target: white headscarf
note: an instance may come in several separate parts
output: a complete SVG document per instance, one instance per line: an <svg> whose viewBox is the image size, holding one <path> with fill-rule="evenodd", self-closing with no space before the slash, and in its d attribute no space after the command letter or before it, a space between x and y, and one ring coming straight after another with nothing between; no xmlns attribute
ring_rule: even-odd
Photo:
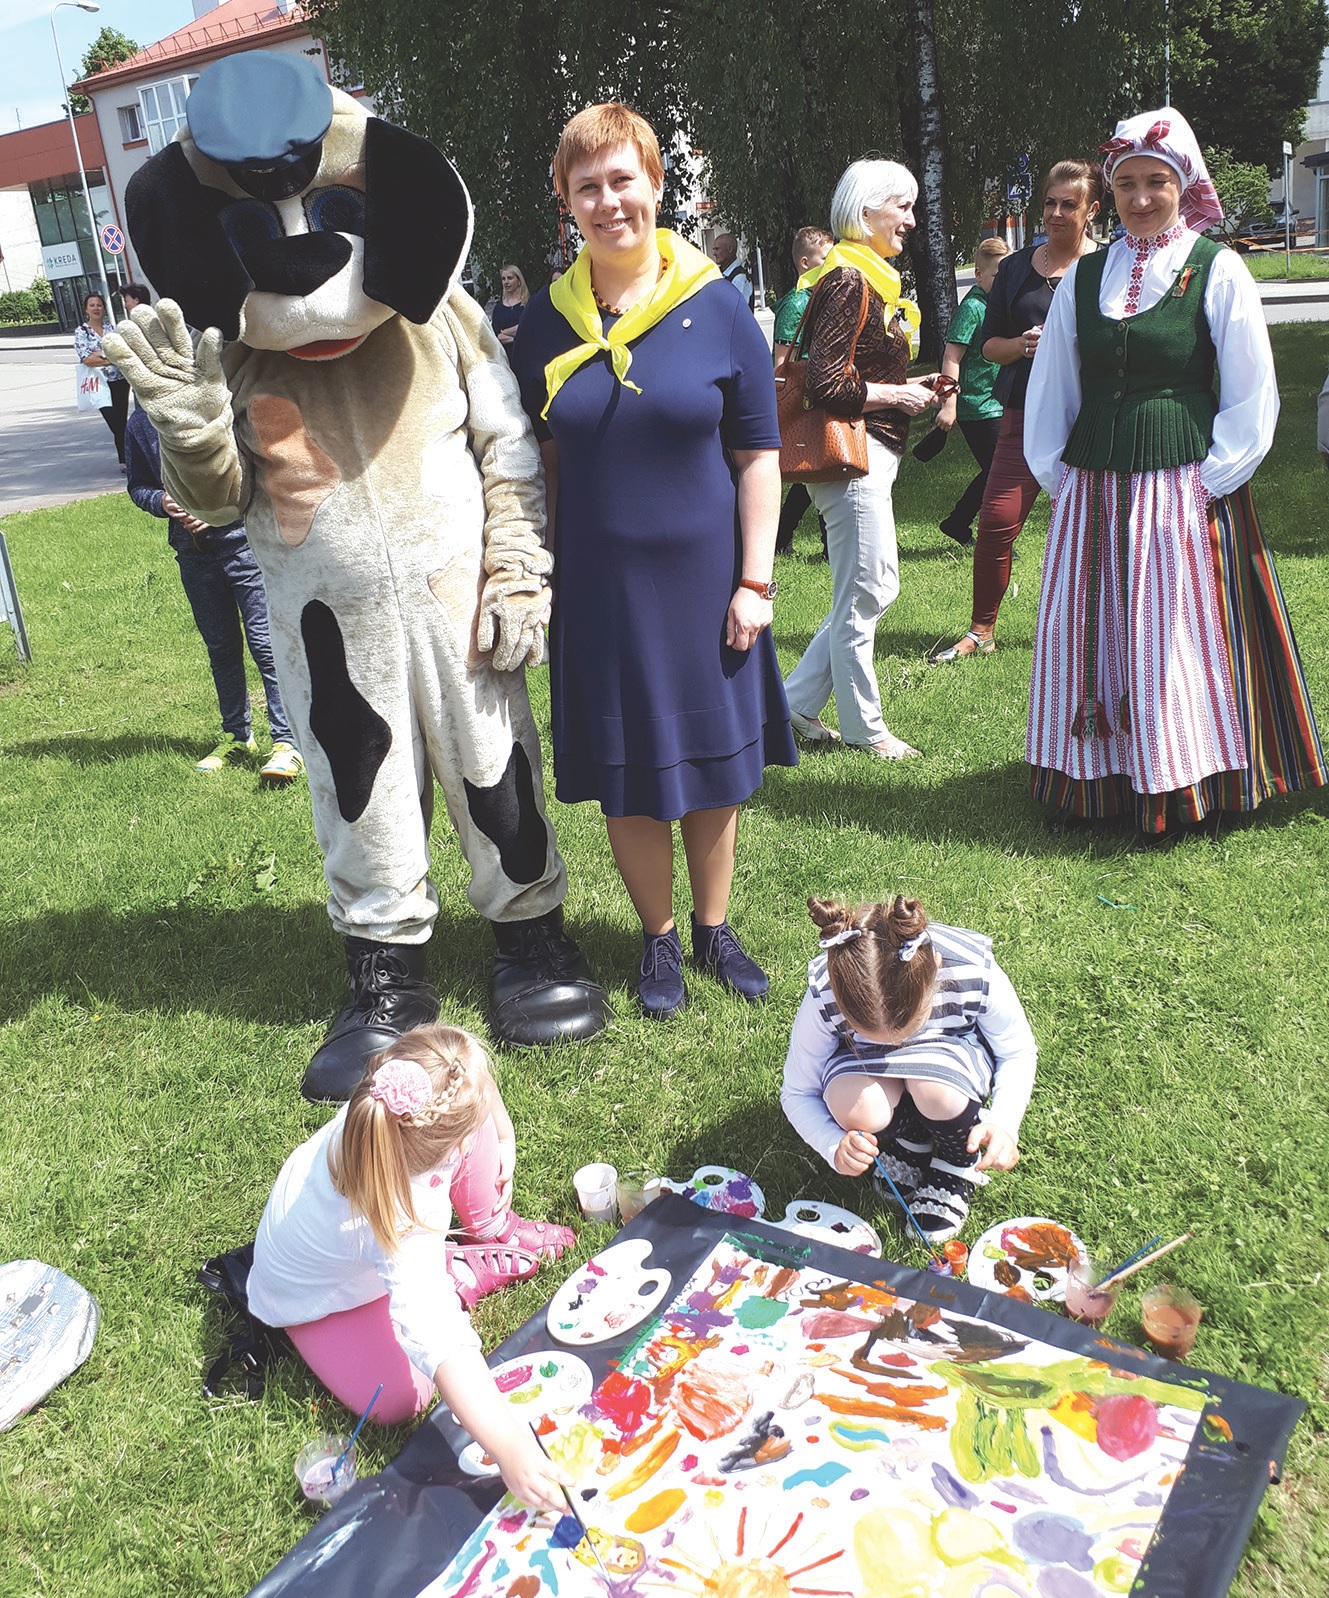
<svg viewBox="0 0 1329 1598"><path fill-rule="evenodd" d="M1182 187L1180 214L1187 226L1199 233L1221 221L1224 213L1194 133L1186 119L1170 106L1155 111L1145 112L1118 122L1113 138L1099 148L1104 156L1104 175L1110 185L1113 170L1121 160L1143 155L1162 161L1177 173Z"/></svg>

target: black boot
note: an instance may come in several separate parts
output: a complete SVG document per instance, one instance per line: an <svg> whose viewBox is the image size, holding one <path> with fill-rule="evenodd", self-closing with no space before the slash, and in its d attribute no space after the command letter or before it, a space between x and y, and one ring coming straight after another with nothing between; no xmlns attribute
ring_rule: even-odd
<svg viewBox="0 0 1329 1598"><path fill-rule="evenodd" d="M612 1014L605 990L593 980L577 944L564 932L562 906L530 920L491 924L498 949L489 983L489 1006L492 1031L497 1041L523 1047L590 1038L602 1030Z"/></svg>
<svg viewBox="0 0 1329 1598"><path fill-rule="evenodd" d="M351 1001L333 1022L323 1042L309 1064L301 1084L301 1094L312 1101L347 1101L362 1078L370 1058L408 1029L437 1021L440 1004L435 990L425 981L425 945L382 944L350 937L345 940Z"/></svg>

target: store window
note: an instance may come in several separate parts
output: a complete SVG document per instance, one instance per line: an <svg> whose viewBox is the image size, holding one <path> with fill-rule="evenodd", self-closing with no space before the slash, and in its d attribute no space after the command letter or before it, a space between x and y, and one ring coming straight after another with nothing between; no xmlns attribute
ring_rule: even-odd
<svg viewBox="0 0 1329 1598"><path fill-rule="evenodd" d="M42 248L44 271L50 281L60 326L68 332L82 320L82 300L87 293L112 290L111 308L118 313L119 301L113 296L119 281L118 264L105 260L94 242L78 172L28 184ZM111 217L110 200L101 168L91 168L86 176L98 222Z"/></svg>
<svg viewBox="0 0 1329 1598"><path fill-rule="evenodd" d="M197 79L195 75L166 81L140 90L141 121L151 152L156 154L169 143L178 129L185 124L185 107L189 92Z"/></svg>

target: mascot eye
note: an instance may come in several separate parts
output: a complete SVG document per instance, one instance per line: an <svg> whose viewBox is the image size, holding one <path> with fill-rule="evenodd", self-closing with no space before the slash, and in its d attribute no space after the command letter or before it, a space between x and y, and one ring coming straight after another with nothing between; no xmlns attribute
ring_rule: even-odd
<svg viewBox="0 0 1329 1598"><path fill-rule="evenodd" d="M242 256L249 248L283 237L284 231L279 214L273 205L255 198L229 202L219 210L219 220L235 251Z"/></svg>
<svg viewBox="0 0 1329 1598"><path fill-rule="evenodd" d="M317 191L305 198L306 215L312 230L351 234L364 237L365 231L366 202L364 194L358 190L342 186L334 186Z"/></svg>

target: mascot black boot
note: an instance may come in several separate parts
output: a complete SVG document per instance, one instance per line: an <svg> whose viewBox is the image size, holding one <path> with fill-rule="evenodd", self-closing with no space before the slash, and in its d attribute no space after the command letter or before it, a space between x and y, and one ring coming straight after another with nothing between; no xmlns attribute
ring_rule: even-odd
<svg viewBox="0 0 1329 1598"><path fill-rule="evenodd" d="M492 924L498 950L489 984L489 1004L492 1033L499 1042L524 1047L590 1038L604 1028L611 1014L606 991L593 980L585 960L573 939L564 930L561 906L545 915L522 921Z"/></svg>
<svg viewBox="0 0 1329 1598"><path fill-rule="evenodd" d="M305 1098L314 1101L346 1101L360 1082L371 1057L408 1029L437 1021L440 1005L435 991L425 980L425 946L379 944L351 937L346 939L347 966L352 998L333 1023L306 1071L300 1089Z"/></svg>

